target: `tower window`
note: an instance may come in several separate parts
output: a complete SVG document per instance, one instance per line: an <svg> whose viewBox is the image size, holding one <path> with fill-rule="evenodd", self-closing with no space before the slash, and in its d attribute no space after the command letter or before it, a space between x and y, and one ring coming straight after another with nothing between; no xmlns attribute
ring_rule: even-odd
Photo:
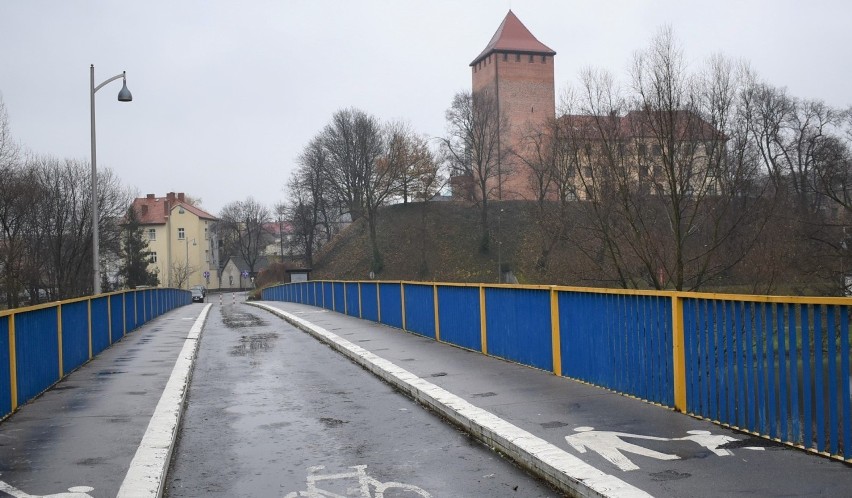
<svg viewBox="0 0 852 498"><path fill-rule="evenodd" d="M504 53L502 54L503 56L503 61L506 62L508 57L508 54Z"/></svg>
<svg viewBox="0 0 852 498"><path fill-rule="evenodd" d="M516 62L520 62L521 56L520 54L516 54L515 61Z"/></svg>
<svg viewBox="0 0 852 498"><path fill-rule="evenodd" d="M534 55L530 54L529 57L529 61L527 62L531 63L534 62Z"/></svg>
<svg viewBox="0 0 852 498"><path fill-rule="evenodd" d="M542 54L541 61L542 63L546 63L546 60L547 56L543 55Z"/></svg>

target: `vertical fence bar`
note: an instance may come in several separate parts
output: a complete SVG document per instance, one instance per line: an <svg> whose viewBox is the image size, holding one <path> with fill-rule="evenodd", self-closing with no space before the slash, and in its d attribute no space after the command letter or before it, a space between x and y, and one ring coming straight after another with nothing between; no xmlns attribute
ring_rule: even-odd
<svg viewBox="0 0 852 498"><path fill-rule="evenodd" d="M766 365L767 381L767 391L768 417L767 421L769 437L775 439L778 433L777 416L778 412L776 409L776 383L778 376L778 371L776 367L776 343L775 339L777 335L773 326L773 306L767 303L764 307L764 336L766 341L767 361Z"/></svg>
<svg viewBox="0 0 852 498"><path fill-rule="evenodd" d="M92 330L93 326L92 305L92 300L91 298L87 300L88 316L88 359L91 360L93 356L92 353Z"/></svg>
<svg viewBox="0 0 852 498"><path fill-rule="evenodd" d="M816 448L818 452L823 452L825 447L825 421L823 379L823 348L822 305L814 305L813 313L814 341L814 363L815 385L814 392L815 398L816 426Z"/></svg>
<svg viewBox="0 0 852 498"><path fill-rule="evenodd" d="M63 350L62 327L62 305L58 304L56 307L57 311L57 336L58 358L58 377L61 378L64 376L63 361Z"/></svg>
<svg viewBox="0 0 852 498"><path fill-rule="evenodd" d="M401 316L402 330L407 330L406 325L406 313L405 296L405 292L404 283L400 281L401 308Z"/></svg>
<svg viewBox="0 0 852 498"><path fill-rule="evenodd" d="M550 290L551 333L553 373L558 376L562 376L561 347L561 336L559 314L558 292L553 286ZM437 302L437 294L436 296L436 304Z"/></svg>
<svg viewBox="0 0 852 498"><path fill-rule="evenodd" d="M10 375L10 412L14 412L17 408L18 404L17 379L17 366L16 343L15 320L15 313L9 314L8 329L9 361Z"/></svg>
<svg viewBox="0 0 852 498"><path fill-rule="evenodd" d="M840 329L841 389L841 393L843 393L843 412L842 416L843 424L843 455L844 459L848 459L852 458L852 401L847 393L852 392L852 386L850 386L850 349L849 330L850 312L852 308L842 305L840 313Z"/></svg>
<svg viewBox="0 0 852 498"><path fill-rule="evenodd" d="M837 390L838 386L837 381L837 347L838 330L836 326L836 315L838 311L838 307L832 305L827 307L827 333L829 376L829 436L830 446L829 450L832 455L838 455L838 401Z"/></svg>
<svg viewBox="0 0 852 498"><path fill-rule="evenodd" d="M766 338L764 322L765 310L765 305L762 303L755 303L754 313L755 321L755 336L757 343L756 359L757 379L757 430L762 434L768 434L767 427L766 392L767 387L765 362L766 356Z"/></svg>
<svg viewBox="0 0 852 498"><path fill-rule="evenodd" d="M487 355L488 353L487 340L486 311L485 290L483 286L479 286L480 300L479 298L480 306L480 325L481 347L482 353Z"/></svg>
<svg viewBox="0 0 852 498"><path fill-rule="evenodd" d="M684 333L683 312L683 301L680 295L675 294L671 296L672 314L672 342L674 386L675 409L681 412L686 412L686 390L685 367Z"/></svg>
<svg viewBox="0 0 852 498"><path fill-rule="evenodd" d="M438 288L437 284L433 284L433 293L434 311L435 333L435 337L436 341L441 341L440 332L440 318L439 309Z"/></svg>
<svg viewBox="0 0 852 498"><path fill-rule="evenodd" d="M803 389L802 387L803 401L802 406L804 425L802 433L803 437L802 443L805 448L811 448L813 444L812 409L812 394L811 377L812 371L810 339L810 322L809 318L810 312L808 305L802 304L800 307L801 348L803 365L802 369L803 379Z"/></svg>
<svg viewBox="0 0 852 498"><path fill-rule="evenodd" d="M787 323L786 318L788 314L787 306L778 303L775 307L776 316L775 325L775 330L778 352L777 358L778 372L779 409L778 432L778 436L781 440L788 441L790 436L790 429L788 421L789 414L788 401L790 391L787 368L787 352L791 349L787 347L787 341L788 335L786 327Z"/></svg>
<svg viewBox="0 0 852 498"><path fill-rule="evenodd" d="M800 443L801 437L799 417L798 384L799 373L798 362L800 349L797 338L797 327L799 322L796 319L796 311L799 307L795 305L787 306L786 326L788 327L789 340L788 345L788 350L789 366L788 364L790 393L789 399L791 407L789 417L791 424L791 437L793 442Z"/></svg>

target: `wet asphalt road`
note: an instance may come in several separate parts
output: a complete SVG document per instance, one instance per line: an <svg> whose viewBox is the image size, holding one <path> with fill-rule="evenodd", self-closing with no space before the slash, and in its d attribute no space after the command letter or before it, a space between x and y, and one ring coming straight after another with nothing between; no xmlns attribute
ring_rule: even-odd
<svg viewBox="0 0 852 498"><path fill-rule="evenodd" d="M186 409L166 486L167 497L211 496L233 496L274 497L305 489L308 475L355 473L354 466L366 466L365 473L381 482L393 481L418 487L435 497L502 496L559 496L557 492L510 463L324 345L271 314L243 304L213 306L205 326L189 392ZM344 495L359 483L356 477L323 480L320 487ZM389 490L384 496L418 496L410 491L394 494Z"/></svg>

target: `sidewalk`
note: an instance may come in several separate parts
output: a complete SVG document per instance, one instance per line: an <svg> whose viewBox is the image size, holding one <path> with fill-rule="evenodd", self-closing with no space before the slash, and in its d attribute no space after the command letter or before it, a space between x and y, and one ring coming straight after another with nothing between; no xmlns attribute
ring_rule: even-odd
<svg viewBox="0 0 852 498"><path fill-rule="evenodd" d="M847 495L852 486L852 466L680 414L668 409L545 372L462 349L393 328L306 305L264 301L255 305L273 312L321 340L497 450L564 491L584 496L722 496L747 493L759 496Z"/></svg>
<svg viewBox="0 0 852 498"><path fill-rule="evenodd" d="M148 474L156 476L165 471L183 401L182 397L197 340L208 305L186 305L154 319L133 331L12 415L0 425L0 496L31 497L45 496L80 497L116 497L124 482L126 496L155 496L160 483L158 478L147 479ZM152 414L165 410L166 423L158 425L152 422ZM172 392L170 408L163 393ZM130 469L134 469L135 480L127 478Z"/></svg>

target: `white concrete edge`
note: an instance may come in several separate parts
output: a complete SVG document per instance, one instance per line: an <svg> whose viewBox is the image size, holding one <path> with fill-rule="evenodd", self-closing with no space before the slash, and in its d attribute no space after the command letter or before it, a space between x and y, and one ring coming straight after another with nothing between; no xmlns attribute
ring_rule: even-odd
<svg viewBox="0 0 852 498"><path fill-rule="evenodd" d="M190 330L167 383L116 497L128 498L145 497L161 497L164 491L163 487L184 407L184 402L202 330L212 304L207 304L198 316Z"/></svg>
<svg viewBox="0 0 852 498"><path fill-rule="evenodd" d="M247 303L268 310L321 340L362 366L464 429L477 439L504 454L531 472L563 491L585 497L630 498L647 497L651 495L610 474L605 473L554 445L496 416L386 360L308 321L273 306L261 303Z"/></svg>

